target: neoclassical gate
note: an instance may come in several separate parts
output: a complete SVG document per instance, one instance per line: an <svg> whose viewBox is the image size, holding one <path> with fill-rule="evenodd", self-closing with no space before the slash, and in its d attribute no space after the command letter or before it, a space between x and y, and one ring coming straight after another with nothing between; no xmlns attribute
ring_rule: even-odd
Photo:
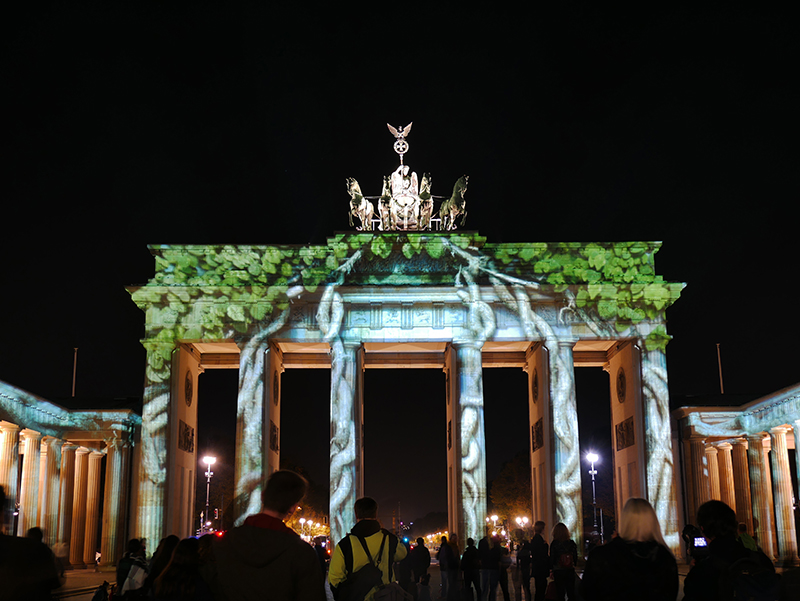
<svg viewBox="0 0 800 601"><path fill-rule="evenodd" d="M238 519L259 510L259 492L264 479L280 465L281 372L290 368L330 368L330 514L332 538L339 540L353 524L352 503L363 492L363 371L376 366L429 367L446 371L447 423L441 428L447 439L449 529L462 537L481 538L486 515L486 488L482 369L491 366L521 367L529 376L533 518L565 522L578 541L582 535L579 438L574 381L574 366L603 366L610 372L614 442L614 478L618 508L628 496L646 496L655 507L669 543L677 550L677 507L665 357L665 309L677 299L684 284L664 282L653 270L658 242L588 243L490 243L475 232L389 232L339 233L320 246L230 245L226 246L152 245L157 273L146 285L130 289L135 303L146 312L147 366L142 431L134 505L134 533L156 541L168 533L189 534L198 461L195 449L197 375L206 368L240 368L236 440L236 511Z"/></svg>

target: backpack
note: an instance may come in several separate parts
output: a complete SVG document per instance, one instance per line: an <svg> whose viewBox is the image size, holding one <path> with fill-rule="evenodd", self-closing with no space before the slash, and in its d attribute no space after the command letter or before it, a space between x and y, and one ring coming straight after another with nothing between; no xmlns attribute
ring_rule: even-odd
<svg viewBox="0 0 800 601"><path fill-rule="evenodd" d="M562 553L559 557L558 562L557 569L569 569L574 568L573 557L571 553Z"/></svg>
<svg viewBox="0 0 800 601"><path fill-rule="evenodd" d="M748 555L730 564L722 573L720 580L720 598L725 599L756 601L778 601L780 594L780 575L776 573L771 561L759 552L749 551Z"/></svg>
<svg viewBox="0 0 800 601"><path fill-rule="evenodd" d="M374 562L368 548L366 541L363 537L357 537L363 547L369 562L357 571L353 573L353 554L351 538L347 537L340 543L344 557L346 570L348 575L346 579L336 587L336 593L335 597L337 601L363 601L367 594L374 588L383 585L383 574L379 566L387 536L385 532L377 556L377 562Z"/></svg>
<svg viewBox="0 0 800 601"><path fill-rule="evenodd" d="M393 582L386 585L381 585L373 597L374 601L413 601L413 596L403 589L401 585L397 582Z"/></svg>

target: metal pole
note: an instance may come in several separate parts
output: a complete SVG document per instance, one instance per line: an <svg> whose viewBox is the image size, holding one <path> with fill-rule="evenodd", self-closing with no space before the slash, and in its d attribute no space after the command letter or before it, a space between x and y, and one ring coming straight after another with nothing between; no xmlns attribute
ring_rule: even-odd
<svg viewBox="0 0 800 601"><path fill-rule="evenodd" d="M720 348L720 343L715 344L717 348L718 362L719 375L720 383L720 388L721 394L724 394L723 378L722 371L721 361Z"/></svg>
<svg viewBox="0 0 800 601"><path fill-rule="evenodd" d="M74 349L73 371L72 390L72 397L75 397L76 379L77 359L77 355L78 349L76 346Z"/></svg>
<svg viewBox="0 0 800 601"><path fill-rule="evenodd" d="M597 516L596 495L596 491L595 476L597 472L594 468L594 461L592 461L590 473L592 477L592 493L593 515L593 535L597 535Z"/></svg>
<svg viewBox="0 0 800 601"><path fill-rule="evenodd" d="M206 524L209 520L210 513L209 512L210 483L212 473L210 469L210 465L208 465L206 473L207 479L207 495L206 502L205 519L203 523L202 532L205 533L207 532L207 528Z"/></svg>

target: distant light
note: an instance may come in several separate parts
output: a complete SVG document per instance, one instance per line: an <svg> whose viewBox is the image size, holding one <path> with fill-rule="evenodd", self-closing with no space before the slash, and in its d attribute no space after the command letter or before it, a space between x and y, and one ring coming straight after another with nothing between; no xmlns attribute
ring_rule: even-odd
<svg viewBox="0 0 800 601"><path fill-rule="evenodd" d="M590 462L594 463L599 461L599 455L593 452L589 452L586 456L586 459Z"/></svg>
<svg viewBox="0 0 800 601"><path fill-rule="evenodd" d="M216 457L210 456L204 456L202 460L206 465L210 467L212 465L216 463Z"/></svg>

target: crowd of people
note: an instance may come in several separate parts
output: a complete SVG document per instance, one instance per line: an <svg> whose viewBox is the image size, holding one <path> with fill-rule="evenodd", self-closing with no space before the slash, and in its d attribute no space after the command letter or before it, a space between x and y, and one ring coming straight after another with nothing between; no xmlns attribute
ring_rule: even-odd
<svg viewBox="0 0 800 601"><path fill-rule="evenodd" d="M520 529L515 534L515 548L488 534L476 543L469 537L462 548L455 533L442 537L436 556L441 574L441 590L431 591L431 554L421 537L412 546L380 526L377 502L367 496L354 502L356 525L334 548L326 578L335 601L408 601L457 600L496 601L498 595L509 601L509 572L518 601L570 600L601 601L676 601L679 589L677 561L664 540L655 511L647 500L632 497L624 505L613 540L590 551L581 575L576 570L579 560L578 546L564 523L554 524L547 543L544 522L536 520L529 540ZM241 601L268 599L275 601L326 601L325 560L284 523L307 492L308 482L295 472L281 470L271 475L262 493L262 511L219 538L211 535L181 540L173 535L162 540L148 563L144 540L132 539L117 567L116 599L166 601ZM742 535L733 510L722 501L710 501L700 506L697 517L698 527L688 527L692 565L684 584L684 601L725 601L742 598L775 599L790 598L770 559L758 549L752 537ZM63 580L54 555L41 541L41 532L34 528L26 538L0 535L0 581L4 599L45 600Z"/></svg>

